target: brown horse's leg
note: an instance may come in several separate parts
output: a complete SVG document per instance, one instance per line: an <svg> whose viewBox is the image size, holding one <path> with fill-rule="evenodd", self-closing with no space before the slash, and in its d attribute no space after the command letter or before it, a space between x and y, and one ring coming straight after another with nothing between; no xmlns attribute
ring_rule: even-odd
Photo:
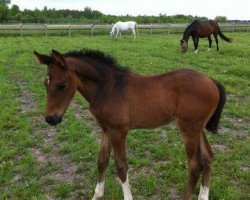
<svg viewBox="0 0 250 200"><path fill-rule="evenodd" d="M211 50L212 42L211 36L206 37L208 38L209 43L209 47L208 51L210 51Z"/></svg>
<svg viewBox="0 0 250 200"><path fill-rule="evenodd" d="M194 39L195 43L194 41L195 49L195 53L198 53L198 49L199 39L198 35L197 37L196 35Z"/></svg>
<svg viewBox="0 0 250 200"><path fill-rule="evenodd" d="M194 38L196 37L192 35L192 38L195 50L196 50L196 41L195 42L196 39Z"/></svg>
<svg viewBox="0 0 250 200"><path fill-rule="evenodd" d="M116 168L118 176L121 182L122 188L123 190L124 200L131 200L133 199L132 196L128 179L128 166L126 158L126 146L127 132L125 131L115 131L113 130L109 132L110 138L112 145L114 153L115 159Z"/></svg>
<svg viewBox="0 0 250 200"><path fill-rule="evenodd" d="M218 41L218 35L219 34L215 33L213 34L216 42L217 48L217 52L219 50Z"/></svg>
<svg viewBox="0 0 250 200"><path fill-rule="evenodd" d="M202 171L202 158L200 144L200 138L202 137L202 133L203 125L192 123L185 122L179 119L177 119L177 123L182 133L183 138L187 156L188 160L188 183L184 196L183 200L191 200L194 189Z"/></svg>
<svg viewBox="0 0 250 200"><path fill-rule="evenodd" d="M112 147L111 143L108 137L107 133L103 132L101 135L101 141L99 153L98 162L98 174L99 172L98 182L95 189L95 193L93 198L91 199L94 200L95 200L103 196L104 192L104 182L105 174L107 167L109 163L109 160Z"/></svg>
<svg viewBox="0 0 250 200"><path fill-rule="evenodd" d="M211 167L214 157L214 155L210 145L207 140L206 135L205 137L204 131L201 140L201 147L203 158L203 163L202 180L200 189L199 200L208 200L209 192L209 188L211 171Z"/></svg>

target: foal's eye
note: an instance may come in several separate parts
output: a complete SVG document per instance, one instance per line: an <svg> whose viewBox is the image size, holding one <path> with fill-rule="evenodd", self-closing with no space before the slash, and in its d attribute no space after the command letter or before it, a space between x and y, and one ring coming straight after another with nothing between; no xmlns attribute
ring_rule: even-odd
<svg viewBox="0 0 250 200"><path fill-rule="evenodd" d="M67 84L67 81L65 81L61 83L57 86L58 90L59 91L63 91L65 88Z"/></svg>

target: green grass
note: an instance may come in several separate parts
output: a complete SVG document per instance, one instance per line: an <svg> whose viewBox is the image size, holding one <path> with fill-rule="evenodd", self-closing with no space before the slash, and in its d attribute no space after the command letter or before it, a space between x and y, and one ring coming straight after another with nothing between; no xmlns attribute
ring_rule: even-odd
<svg viewBox="0 0 250 200"><path fill-rule="evenodd" d="M96 166L98 150L98 137L92 133L93 128L89 123L92 119L87 117L77 118L71 107L66 113L63 123L56 127L56 135L50 138L44 134L50 130L49 126L42 120L46 98L43 82L46 72L46 67L36 64L33 54L33 50L49 55L53 49L63 52L85 48L97 49L114 55L120 64L128 67L134 72L142 74L150 74L159 73L180 68L190 68L201 72L220 81L225 86L229 96L223 114L221 122L221 135L206 134L210 143L215 145L215 157L210 194L210 199L249 199L249 152L250 97L250 46L249 33L226 33L227 36L234 38L233 43L229 44L220 40L220 51L216 52L214 47L210 53L206 52L208 45L207 40L201 40L198 54L193 54L193 47L191 41L189 51L185 54L181 54L179 50L179 40L182 35L142 35L135 40L128 35L116 40L111 40L106 36L100 36L44 37L1 37L0 42L3 46L0 50L0 148L0 199L47 199L51 196L55 199L91 199L97 179L97 171ZM180 135L173 124L152 130L134 130L130 132L128 139L128 160L130 167L129 176L134 199L170 199L170 191L175 190L180 197L185 189L187 175L186 158ZM108 167L104 199L122 199L121 187L115 179L115 169L113 159ZM26 97L27 104L36 104L23 112L22 95L28 91L31 97ZM31 149L39 149L46 158L45 162L41 163L32 152ZM73 99L85 109L89 108L86 102L79 94ZM67 168L71 169L67 163L75 166L75 174L64 173ZM198 186L195 193L198 194Z"/></svg>

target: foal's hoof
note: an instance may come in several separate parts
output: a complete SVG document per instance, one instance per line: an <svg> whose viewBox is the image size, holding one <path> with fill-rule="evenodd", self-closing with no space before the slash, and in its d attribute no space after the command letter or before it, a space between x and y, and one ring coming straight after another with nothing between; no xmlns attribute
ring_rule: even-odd
<svg viewBox="0 0 250 200"><path fill-rule="evenodd" d="M197 54L198 52L198 50L194 50L196 51L193 53Z"/></svg>
<svg viewBox="0 0 250 200"><path fill-rule="evenodd" d="M210 48L206 51L209 52L211 51L211 48Z"/></svg>

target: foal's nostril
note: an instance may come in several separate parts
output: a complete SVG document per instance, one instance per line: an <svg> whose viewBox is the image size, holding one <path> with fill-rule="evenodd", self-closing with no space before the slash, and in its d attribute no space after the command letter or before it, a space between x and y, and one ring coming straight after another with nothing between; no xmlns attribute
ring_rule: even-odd
<svg viewBox="0 0 250 200"><path fill-rule="evenodd" d="M51 125L53 126L61 122L62 121L62 117L60 116L55 115L53 116L45 116L45 121Z"/></svg>

